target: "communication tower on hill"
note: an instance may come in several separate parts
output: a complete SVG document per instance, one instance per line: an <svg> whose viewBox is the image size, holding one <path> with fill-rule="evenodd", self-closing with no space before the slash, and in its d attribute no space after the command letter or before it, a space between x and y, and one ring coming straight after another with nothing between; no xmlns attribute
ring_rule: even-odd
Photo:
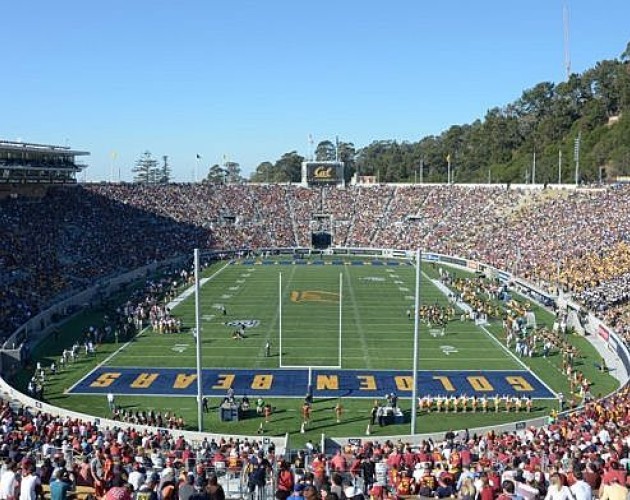
<svg viewBox="0 0 630 500"><path fill-rule="evenodd" d="M571 74L571 59L570 55L569 32L569 13L568 2L565 1L563 7L563 18L564 40L564 63L566 74L567 81Z"/></svg>

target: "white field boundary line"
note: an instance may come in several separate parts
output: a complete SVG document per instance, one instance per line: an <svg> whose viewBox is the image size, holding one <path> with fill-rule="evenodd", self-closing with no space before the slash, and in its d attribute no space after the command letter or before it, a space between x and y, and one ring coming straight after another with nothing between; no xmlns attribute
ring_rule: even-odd
<svg viewBox="0 0 630 500"><path fill-rule="evenodd" d="M148 330L149 324L139 332L139 333L116 350L99 363L91 370L86 375L81 378L63 393L70 393L76 386L103 366L110 362L113 358L121 352L135 340ZM171 310L182 302L182 300L178 301L177 300L185 295L188 297L194 292L195 286L194 284L187 289L169 304L169 309L173 303ZM230 263L229 262L224 265L211 276L200 280L200 286L202 286L209 281L222 272Z"/></svg>
<svg viewBox="0 0 630 500"><path fill-rule="evenodd" d="M163 346L168 347L172 346L173 340L188 340L182 336L186 334L174 334L176 335L180 335L180 337L174 337L167 333L165 339L155 339L154 346ZM456 336L448 333L443 337L439 337L435 338L426 334L421 334L421 338L424 343L442 343L447 339L452 339ZM470 344L475 345L480 343L491 343L491 341L485 339L485 335L478 339L464 339L456 338L458 344ZM404 337L387 337L388 343L409 343L409 336ZM297 336L290 339L296 341L316 340L312 336L304 337L297 337ZM369 344L373 344L377 343L382 346L382 339L365 340ZM208 346L202 346L203 350ZM233 346L236 342L232 342ZM346 347L351 349L352 347Z"/></svg>
<svg viewBox="0 0 630 500"><path fill-rule="evenodd" d="M173 394L137 393L133 392L132 396L137 397L146 397L153 398L157 397L164 398L187 398L196 397L196 395L184 394ZM372 395L368 396L354 395L350 396L341 395L340 397L345 399L372 400L376 397ZM304 398L303 394L299 396L275 395L269 397L298 400ZM100 393L74 392L72 395L83 396L94 396L103 395ZM398 398L401 400L410 400L412 396L400 395L399 393ZM513 415L521 415L526 416L527 412L522 411L518 413L512 412L509 413ZM556 398L544 397L535 399L539 400L553 400ZM368 410L356 410L356 413L368 413ZM298 410L285 409L286 412L297 412ZM122 396L130 396L131 394L126 393L124 394L116 394ZM462 416L466 414L459 412L458 415ZM146 409L151 407L144 406L141 408ZM456 415L449 411L448 415ZM472 412L468 410L467 414L472 414ZM222 397L220 396L208 396L211 397ZM521 419L515 420L520 422Z"/></svg>
<svg viewBox="0 0 630 500"><path fill-rule="evenodd" d="M100 368L106 364L117 355L127 347L136 338L141 336L144 332L148 330L149 326L146 326L135 336L130 340L125 343L99 363L91 370L87 374L81 378L65 391L64 390L64 394L70 393L72 390L84 380L90 376Z"/></svg>
<svg viewBox="0 0 630 500"><path fill-rule="evenodd" d="M282 368L245 368L229 366L217 366L209 368L204 368L204 370L215 370L219 371L230 370L233 372L249 371L262 372L275 372L301 370L309 370L303 365L287 365ZM411 370L400 370L384 368L378 368L370 370L359 368L341 369L336 366L323 365L312 366L313 371L321 371L332 370L345 371L368 372L385 372L398 373L407 372L411 373ZM435 369L422 369L418 370L419 373L426 372L430 373L439 372L449 372L479 374L480 370L447 369L437 368ZM532 373L528 370L514 369L484 369L484 372L526 373ZM150 368L134 366L116 366L115 369L128 370L156 370L156 368ZM196 368L162 367L158 369L190 371ZM440 362L445 359L439 358Z"/></svg>
<svg viewBox="0 0 630 500"><path fill-rule="evenodd" d="M241 345L221 346L222 349L246 352L251 356L255 346L250 347L240 344ZM189 354L187 348L193 344L188 344L182 351L175 354L169 353L169 357L177 356L178 358L195 357L195 350L191 348ZM314 350L325 351L330 349L327 345L318 345L298 346L291 345L291 347L300 347L308 349L309 351ZM466 351L488 352L488 347L467 347ZM355 347L346 347L345 350L352 352L364 352L363 346L357 346ZM446 342L437 347L425 348L424 352L437 352L442 350L442 345L445 345ZM392 347L387 349L396 352L409 352L408 347L400 347L394 348ZM372 346L366 346L366 350L375 350L382 351L383 347L373 343ZM202 351L207 352L216 351L216 346L202 346ZM159 356L159 354L134 354L138 357L144 357ZM164 348L159 350L164 353ZM289 366L285 364L282 366ZM372 369L370 367L365 369ZM252 368L258 368L256 366Z"/></svg>
<svg viewBox="0 0 630 500"><path fill-rule="evenodd" d="M185 290L179 295L169 303L167 305L171 310L176 307L194 293L195 289L195 285L193 284ZM214 274L209 277L200 279L200 287L203 287L206 283L210 281L216 276L221 273L224 269L230 265L229 261L218 270Z"/></svg>
<svg viewBox="0 0 630 500"><path fill-rule="evenodd" d="M546 363L555 371L557 371L561 376L566 377L566 374L548 358L545 358ZM522 294L518 292L514 292L512 293L517 295L522 298L520 299L528 300L528 298ZM541 304L538 304L539 307L544 310L548 312L550 312L549 311L546 307Z"/></svg>
<svg viewBox="0 0 630 500"><path fill-rule="evenodd" d="M495 336L483 325L478 325L480 329L486 333L497 345L521 366L527 371L543 385L552 394L557 398L557 393L547 384L532 370L517 356ZM438 281L431 279L431 282L440 289L444 290L434 282ZM444 288L449 289L441 283L440 283Z"/></svg>
<svg viewBox="0 0 630 500"><path fill-rule="evenodd" d="M453 292L445 285L438 280L432 279L425 271L421 271L422 276L431 283L438 292L448 298L448 294ZM472 309L469 305L462 301L456 301L452 304L460 311L464 313L469 314Z"/></svg>
<svg viewBox="0 0 630 500"><path fill-rule="evenodd" d="M563 373L561 369L551 362L549 358L544 358L546 362L549 366L551 368L555 371L557 372L564 377L566 377L565 373ZM506 336L502 336L500 337L504 337Z"/></svg>
<svg viewBox="0 0 630 500"><path fill-rule="evenodd" d="M546 388L557 398L557 393L546 383L517 356L510 350L497 339L492 333L488 331L486 327L480 324L480 328L490 337L506 352L518 362L522 366L529 372Z"/></svg>
<svg viewBox="0 0 630 500"><path fill-rule="evenodd" d="M460 363L464 360L477 361L505 361L505 357L497 358L490 358L456 357L454 356L449 358L445 357L432 357L422 358L422 361L428 361L455 362ZM323 368L343 370L337 366L325 365L284 365L279 369L299 368L308 369L309 366L315 369ZM173 355L138 355L133 357L140 359L172 359ZM411 356L407 357L388 357L388 360L397 361L407 361L411 360ZM232 355L229 359L251 359L251 355ZM161 367L157 369L171 369L192 370L195 368L165 367ZM208 359L225 359L224 355L217 355L215 356L204 356ZM279 368L251 368L251 371L275 370ZM346 356L347 359L355 359L364 360L364 355L359 356ZM369 368L358 368L355 370L367 371L380 371L379 369ZM315 356L309 356L310 359L329 359L329 356ZM150 371L157 368L141 367L135 367L139 370ZM497 370L500 371L510 371L529 372L529 370L507 369L509 370ZM194 355L189 355L181 359L194 359ZM486 371L477 369L478 370L459 370L475 372ZM121 367L110 367L115 370ZM343 369L346 370L353 370L355 369ZM240 371L245 368L239 368ZM213 367L209 369L217 369Z"/></svg>

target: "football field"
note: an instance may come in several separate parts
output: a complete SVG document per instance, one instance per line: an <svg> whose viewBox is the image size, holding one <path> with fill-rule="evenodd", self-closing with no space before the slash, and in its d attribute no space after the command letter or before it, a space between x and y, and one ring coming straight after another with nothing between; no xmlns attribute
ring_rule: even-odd
<svg viewBox="0 0 630 500"><path fill-rule="evenodd" d="M248 261L216 262L202 272L201 303L202 393L210 399L209 412L204 414L204 428L219 433L256 434L264 424L264 434L301 436L297 440L320 439L321 434L344 436L363 435L375 399L384 403L386 394L397 393L405 420L372 432L383 435L408 434L412 386L413 321L407 315L414 312L415 268L407 261L382 259L338 257L293 260L281 257ZM112 416L104 394L112 392L120 409L133 412L150 410L178 413L194 430L197 416L194 321L195 298L191 287L182 287L171 304L173 314L184 323L180 334L161 334L148 327L127 343L106 342L100 345L94 357L82 357L46 381L46 402L96 416ZM571 394L559 354L520 359L506 346L500 320L477 326L468 319L461 321L459 308L442 333L442 327L420 323L418 396L526 396L535 399L531 416L543 416L558 405L554 393ZM523 412L451 413L423 412L417 424L418 433L497 424L527 418ZM108 309L87 310L66 324L58 341L47 339L38 346L35 355L46 367L93 325L101 322ZM618 386L614 378L598 369L597 354L586 338L569 334L566 339L582 353L575 365L592 381L596 394L606 394ZM273 415L268 422L251 412L235 423L220 420L220 403L231 388L237 397L262 398L273 407ZM439 271L433 263L422 264L421 304L449 306L448 297L435 283ZM313 418L302 435L301 406L309 384L314 394ZM538 326L552 327L553 315L534 305ZM16 383L24 389L30 376L27 369ZM340 422L336 417L335 408L341 400L345 411ZM243 331L244 339L232 338L236 330ZM455 270L459 277L472 274ZM120 296L117 300L124 304L128 297Z"/></svg>
<svg viewBox="0 0 630 500"><path fill-rule="evenodd" d="M223 396L230 387L239 395L258 396L303 397L310 385L316 397L356 397L377 398L394 391L402 397L410 397L413 350L413 311L415 287L415 267L405 261L344 259L306 260L269 259L236 261L213 266L201 283L201 321L203 392L209 396ZM462 311L455 305L455 316L444 328L422 322L420 326L418 394L510 395L553 398L553 391L508 350L483 326L460 318ZM182 334L160 334L147 327L137 338L116 350L69 390L69 394L101 394L109 392L131 395L188 396L196 394L194 318L195 300L190 288L172 304L174 314L183 321ZM445 294L423 271L420 288L422 304L452 307ZM234 338L237 330L244 338Z"/></svg>

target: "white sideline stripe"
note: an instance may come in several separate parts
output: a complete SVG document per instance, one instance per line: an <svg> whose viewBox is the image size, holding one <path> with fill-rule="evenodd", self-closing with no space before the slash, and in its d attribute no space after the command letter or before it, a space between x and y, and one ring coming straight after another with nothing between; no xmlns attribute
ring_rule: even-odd
<svg viewBox="0 0 630 500"><path fill-rule="evenodd" d="M123 350L129 345L130 345L134 338L141 336L150 326L147 325L133 338L125 343L115 351L98 364L83 377L76 382L68 389L63 393L68 393L72 391L77 385L90 376L100 368L106 364Z"/></svg>
<svg viewBox="0 0 630 500"><path fill-rule="evenodd" d="M147 331L150 325L147 325L134 337L128 341L98 364L84 376L77 381L68 389L63 393L67 393L71 391L79 384L100 368L106 364L134 341L134 339L142 335L146 331ZM180 294L178 297L168 304L168 306L171 310L181 303L180 297L182 297L187 293L186 297L190 296L194 291L195 285L193 285ZM223 271L229 264L228 262L211 276L200 280L200 286L202 286Z"/></svg>
<svg viewBox="0 0 630 500"><path fill-rule="evenodd" d="M505 351L514 359L526 370L531 373L533 377L537 379L547 390L557 398L557 393L546 383L517 356L498 340L492 333L488 331L486 327L480 324L480 328L490 337Z"/></svg>
<svg viewBox="0 0 630 500"><path fill-rule="evenodd" d="M185 300L194 293L195 289L195 285L194 284L188 288L169 303L167 305L171 310ZM207 282L211 280L217 275L225 269L229 264L228 262L211 276L209 277L200 279L200 287L203 287Z"/></svg>
<svg viewBox="0 0 630 500"><path fill-rule="evenodd" d="M552 394L557 398L557 393L547 384L516 355L508 348L504 345L490 332L487 329L484 325L477 325L482 330L505 352L521 366L543 385ZM422 273L439 289L444 293L446 291L451 291L438 280L431 279L425 272ZM466 306L466 308L470 309L470 305L463 303L457 303L461 306ZM492 358L488 358L489 361Z"/></svg>

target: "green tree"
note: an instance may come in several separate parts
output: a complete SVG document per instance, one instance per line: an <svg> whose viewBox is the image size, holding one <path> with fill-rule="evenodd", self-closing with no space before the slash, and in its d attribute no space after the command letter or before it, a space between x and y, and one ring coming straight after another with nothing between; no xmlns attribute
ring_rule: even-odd
<svg viewBox="0 0 630 500"><path fill-rule="evenodd" d="M315 150L315 161L334 161L336 158L336 150L335 146L332 142L328 140L320 141Z"/></svg>
<svg viewBox="0 0 630 500"><path fill-rule="evenodd" d="M338 146L339 154L339 160L344 163L344 171L345 181L348 182L356 171L356 157L357 153L354 144L351 142L340 142Z"/></svg>
<svg viewBox="0 0 630 500"><path fill-rule="evenodd" d="M274 182L274 164L268 161L263 161L265 162L260 163L256 169L250 177L250 181L252 182L267 183Z"/></svg>
<svg viewBox="0 0 630 500"><path fill-rule="evenodd" d="M274 170L276 174L275 182L301 182L301 165L304 160L304 158L295 151L286 153L275 163Z"/></svg>
<svg viewBox="0 0 630 500"><path fill-rule="evenodd" d="M231 183L238 183L242 181L240 164L236 162L230 161L226 161L223 168L224 172L225 172L226 182Z"/></svg>
<svg viewBox="0 0 630 500"><path fill-rule="evenodd" d="M226 172L224 168L218 164L215 164L210 167L206 179L206 181L212 184L221 184L225 183L226 179Z"/></svg>
<svg viewBox="0 0 630 500"><path fill-rule="evenodd" d="M151 153L149 151L145 151L136 161L132 171L134 175L134 182L144 184L155 184L161 178L157 160L153 158Z"/></svg>

